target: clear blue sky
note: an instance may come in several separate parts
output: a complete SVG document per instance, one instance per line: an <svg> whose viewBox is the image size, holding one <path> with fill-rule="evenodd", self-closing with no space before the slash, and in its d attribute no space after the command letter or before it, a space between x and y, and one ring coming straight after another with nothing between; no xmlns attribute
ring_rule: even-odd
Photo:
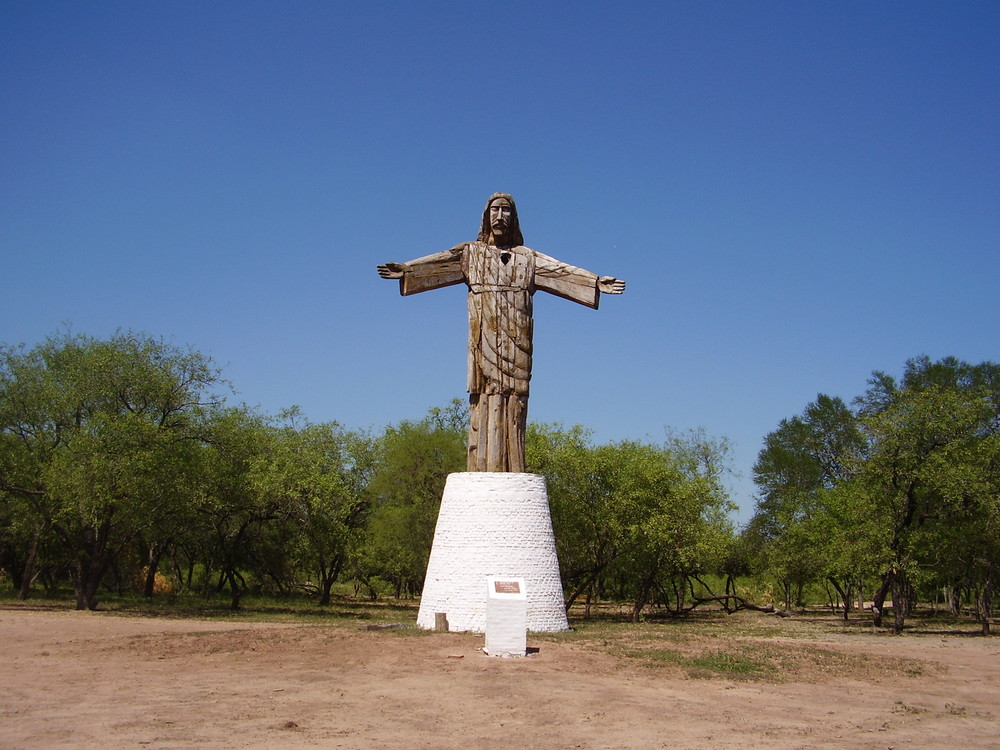
<svg viewBox="0 0 1000 750"><path fill-rule="evenodd" d="M1000 359L997 305L1000 228L1000 2L371 3L303 2L7 2L0 9L0 342L34 344L69 322L74 330L103 338L120 328L147 332L212 355L244 400L272 413L297 403L311 420L378 428L465 395L465 288L455 287L406 298L374 272L377 262L403 261L474 238L484 201L495 190L515 195L527 246L629 283L625 297L605 298L598 312L541 293L535 297L535 368L529 419L590 426L599 440L662 439L665 428L700 429L734 443L734 498L745 521L753 507L751 468L766 434L822 392L849 400L863 391L872 369L899 373L908 357L953 355L973 362Z"/></svg>

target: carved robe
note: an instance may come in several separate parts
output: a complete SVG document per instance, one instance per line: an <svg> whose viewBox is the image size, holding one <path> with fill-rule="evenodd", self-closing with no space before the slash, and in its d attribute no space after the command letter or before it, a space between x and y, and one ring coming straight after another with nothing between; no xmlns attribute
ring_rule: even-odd
<svg viewBox="0 0 1000 750"><path fill-rule="evenodd" d="M532 296L536 290L542 290L596 309L599 303L598 277L594 273L569 265L525 247L499 248L480 242L471 242L405 263L400 285L401 294L407 295L464 282L468 285L469 339L467 390L470 394L470 422L468 446L468 471L524 472L524 442L532 358Z"/></svg>

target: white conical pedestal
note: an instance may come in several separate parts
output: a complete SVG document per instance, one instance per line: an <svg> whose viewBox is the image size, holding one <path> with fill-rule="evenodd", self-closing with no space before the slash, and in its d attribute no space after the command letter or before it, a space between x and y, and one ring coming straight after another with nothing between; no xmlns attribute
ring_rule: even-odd
<svg viewBox="0 0 1000 750"><path fill-rule="evenodd" d="M535 632L556 632L568 629L544 476L523 473L463 472L449 475L443 495L423 589L417 623L420 628L434 629L436 613L445 613L451 631L486 632L487 576L515 577L524 579L527 598L527 628Z"/></svg>

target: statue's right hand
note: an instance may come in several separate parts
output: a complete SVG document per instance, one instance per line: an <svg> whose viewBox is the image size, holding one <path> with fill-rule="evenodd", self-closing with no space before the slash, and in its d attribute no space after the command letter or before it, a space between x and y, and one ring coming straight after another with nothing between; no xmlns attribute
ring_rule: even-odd
<svg viewBox="0 0 1000 750"><path fill-rule="evenodd" d="M382 264L377 267L380 277L387 279L401 279L404 275L404 265L399 263L385 263L387 264Z"/></svg>

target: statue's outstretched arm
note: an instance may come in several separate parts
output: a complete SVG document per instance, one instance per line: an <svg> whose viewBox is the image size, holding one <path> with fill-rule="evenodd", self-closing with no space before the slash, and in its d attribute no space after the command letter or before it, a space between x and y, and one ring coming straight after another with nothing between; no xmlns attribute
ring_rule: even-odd
<svg viewBox="0 0 1000 750"><path fill-rule="evenodd" d="M405 268L404 264L391 262L378 265L377 269L381 278L388 279L399 279L403 278L405 272Z"/></svg>
<svg viewBox="0 0 1000 750"><path fill-rule="evenodd" d="M604 276L599 279L597 285L600 292L607 294L621 294L625 291L626 281L610 276Z"/></svg>
<svg viewBox="0 0 1000 750"><path fill-rule="evenodd" d="M534 280L536 288L592 308L597 310L601 293L614 294L623 294L625 287L625 281L609 276L599 277L593 272L567 264L534 250L536 261L535 276Z"/></svg>
<svg viewBox="0 0 1000 750"><path fill-rule="evenodd" d="M407 295L464 282L464 275L461 264L462 254L467 243L462 243L449 250L418 258L405 263L391 262L378 265L377 269L380 277L386 279L399 279L401 294Z"/></svg>

